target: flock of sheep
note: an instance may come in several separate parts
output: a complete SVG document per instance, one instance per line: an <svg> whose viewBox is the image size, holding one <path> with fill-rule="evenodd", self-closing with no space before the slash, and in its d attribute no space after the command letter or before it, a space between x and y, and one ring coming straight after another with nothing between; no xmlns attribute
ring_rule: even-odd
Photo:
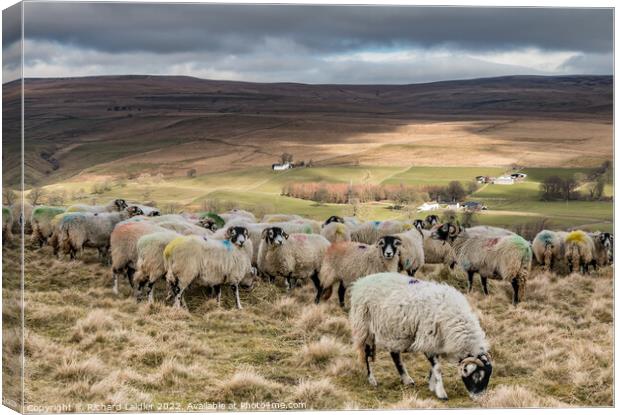
<svg viewBox="0 0 620 415"><path fill-rule="evenodd" d="M162 215L154 208L117 199L104 206L75 205L68 207L36 206L25 220L32 229L31 241L34 246L52 245L55 255L78 258L85 247L97 249L102 263L111 264L114 293L118 293L119 280L127 278L137 300L154 301L153 287L160 280L166 280L169 300L177 307L185 306L184 293L193 283L209 287L219 306L222 286L232 286L237 308L241 308L239 288L251 288L257 279L283 280L288 291L310 279L316 290L316 304L329 299L336 284L340 306L344 308L347 289L351 288L349 313L354 343L365 366L370 384L377 384L371 365L378 346L389 350L403 384L413 383L401 361L401 352L423 352L430 363L429 388L439 399L446 399L438 357L459 363L459 372L470 395L474 397L486 390L492 370L489 346L478 320L464 295L451 286L415 278L416 271L425 264L441 264L466 272L471 292L474 274L479 273L484 294L488 294L488 279L499 279L512 284L514 305L524 299L526 284L533 262L546 269L556 269L564 264L571 271L588 272L589 268L610 264L612 260L613 235L606 233L541 231L531 242L508 230L488 226L462 227L456 222L440 223L436 215L410 222L394 220L361 222L355 217L332 216L323 223L295 215L277 214L265 215L259 222L252 213L237 208L225 213L181 214ZM10 237L12 219L10 210L3 207L3 239Z"/></svg>

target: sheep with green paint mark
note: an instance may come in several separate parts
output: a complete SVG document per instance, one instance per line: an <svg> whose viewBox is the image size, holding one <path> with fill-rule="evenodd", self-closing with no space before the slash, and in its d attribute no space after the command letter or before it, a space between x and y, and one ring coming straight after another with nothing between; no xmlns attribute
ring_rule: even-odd
<svg viewBox="0 0 620 415"><path fill-rule="evenodd" d="M38 206L33 209L31 217L32 231L31 240L32 246L41 247L46 244L53 234L55 229L52 222L55 217L65 212L65 208L53 206Z"/></svg>
<svg viewBox="0 0 620 415"><path fill-rule="evenodd" d="M531 268L532 258L532 250L528 241L515 234L503 235L494 233L486 234L470 234L468 230L461 227L457 224L446 223L433 230L432 237L450 243L453 247L457 255L457 264L468 276L469 290L471 291L473 283L473 277L476 272L480 275L484 294L488 295L488 287L487 282L488 278L510 281L513 288L513 301L515 305L524 298L526 282Z"/></svg>
<svg viewBox="0 0 620 415"><path fill-rule="evenodd" d="M252 243L248 238L248 231L242 227L231 227L226 232L227 238L222 240L202 237L193 235L177 237L168 244L164 250L164 260L166 271L166 278L169 289L174 297L174 303L177 308L186 304L184 298L185 289L194 281L215 289L218 305L220 304L222 285L231 285L235 295L237 308L242 308L239 296L239 286L252 287L254 280L254 275L252 271L251 260L244 246Z"/></svg>
<svg viewBox="0 0 620 415"><path fill-rule="evenodd" d="M12 234L13 218L12 213L10 208L3 206L2 209L2 242L5 243L12 241Z"/></svg>

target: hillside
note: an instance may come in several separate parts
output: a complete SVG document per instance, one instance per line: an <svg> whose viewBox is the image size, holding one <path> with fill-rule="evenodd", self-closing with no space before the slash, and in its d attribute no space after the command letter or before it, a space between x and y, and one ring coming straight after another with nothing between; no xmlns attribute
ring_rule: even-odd
<svg viewBox="0 0 620 415"><path fill-rule="evenodd" d="M188 168L194 168L202 174L271 164L284 151L292 152L297 158L312 159L323 165L411 165L414 161L420 165L506 166L516 162L533 166L592 166L609 157L612 146L612 99L613 77L607 76L536 77L522 76L404 85L311 85L284 83L268 84L205 80L188 77L164 76L111 76L77 78L27 79L25 83L25 111L26 185L48 184L79 175L123 176L132 171L158 172L170 176L182 176ZM19 82L3 85L5 138L3 159L5 184L13 185L19 181L19 162L15 158L19 149Z"/></svg>

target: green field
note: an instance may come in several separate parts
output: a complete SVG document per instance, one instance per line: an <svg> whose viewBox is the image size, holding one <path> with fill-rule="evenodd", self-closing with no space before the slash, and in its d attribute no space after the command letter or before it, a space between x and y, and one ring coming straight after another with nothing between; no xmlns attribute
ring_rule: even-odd
<svg viewBox="0 0 620 415"><path fill-rule="evenodd" d="M458 180L465 184L478 175L499 175L505 172L500 168L452 167L352 166L348 167L323 167L294 169L282 172L274 172L267 168L254 168L211 174L193 178L181 177L141 181L132 180L110 181L110 189L100 195L88 194L95 182L91 181L74 181L59 183L46 188L51 191L65 190L70 193L82 188L87 194L79 203L101 202L112 197L121 197L131 200L153 200L161 207L173 204L179 209L199 211L207 200L229 202L238 206L261 214L271 212L294 213L316 219L322 219L333 214L346 215L351 214L351 206L332 204L321 204L311 201L281 196L281 191L284 185L291 182L310 182L368 184L444 185L453 180ZM566 177L579 173L589 174L590 169L532 168L523 171L529 175L524 182L511 185L484 185L467 199L482 202L490 209L479 214L477 220L482 224L510 227L547 218L551 226L559 228L584 227L590 229L610 230L613 226L613 203L576 201L564 202L544 202L539 199L539 182L552 175ZM423 218L428 213L417 213L414 205L406 210L392 210L390 202L366 204L363 209L363 219ZM613 186L608 184L605 191L606 196L613 194ZM78 201L73 199L65 203L72 203Z"/></svg>

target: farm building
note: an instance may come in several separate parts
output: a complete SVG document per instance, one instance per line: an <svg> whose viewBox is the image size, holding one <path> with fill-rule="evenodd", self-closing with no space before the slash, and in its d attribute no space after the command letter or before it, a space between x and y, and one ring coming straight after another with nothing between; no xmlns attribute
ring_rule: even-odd
<svg viewBox="0 0 620 415"><path fill-rule="evenodd" d="M495 178L492 183L495 184L506 185L510 185L514 184L514 179L510 176L501 176L496 178Z"/></svg>
<svg viewBox="0 0 620 415"><path fill-rule="evenodd" d="M425 202L420 206L416 209L420 212L436 210L440 208L439 203L435 202Z"/></svg>
<svg viewBox="0 0 620 415"><path fill-rule="evenodd" d="M282 164L278 163L272 164L272 170L277 171L281 171L290 169L293 167L290 162L286 162Z"/></svg>
<svg viewBox="0 0 620 415"><path fill-rule="evenodd" d="M514 180L519 181L520 181L524 180L527 176L527 174L523 173L514 173L509 176Z"/></svg>
<svg viewBox="0 0 620 415"><path fill-rule="evenodd" d="M481 202L471 201L467 201L462 204L462 207L467 210L474 211L487 210L486 206L484 206Z"/></svg>

